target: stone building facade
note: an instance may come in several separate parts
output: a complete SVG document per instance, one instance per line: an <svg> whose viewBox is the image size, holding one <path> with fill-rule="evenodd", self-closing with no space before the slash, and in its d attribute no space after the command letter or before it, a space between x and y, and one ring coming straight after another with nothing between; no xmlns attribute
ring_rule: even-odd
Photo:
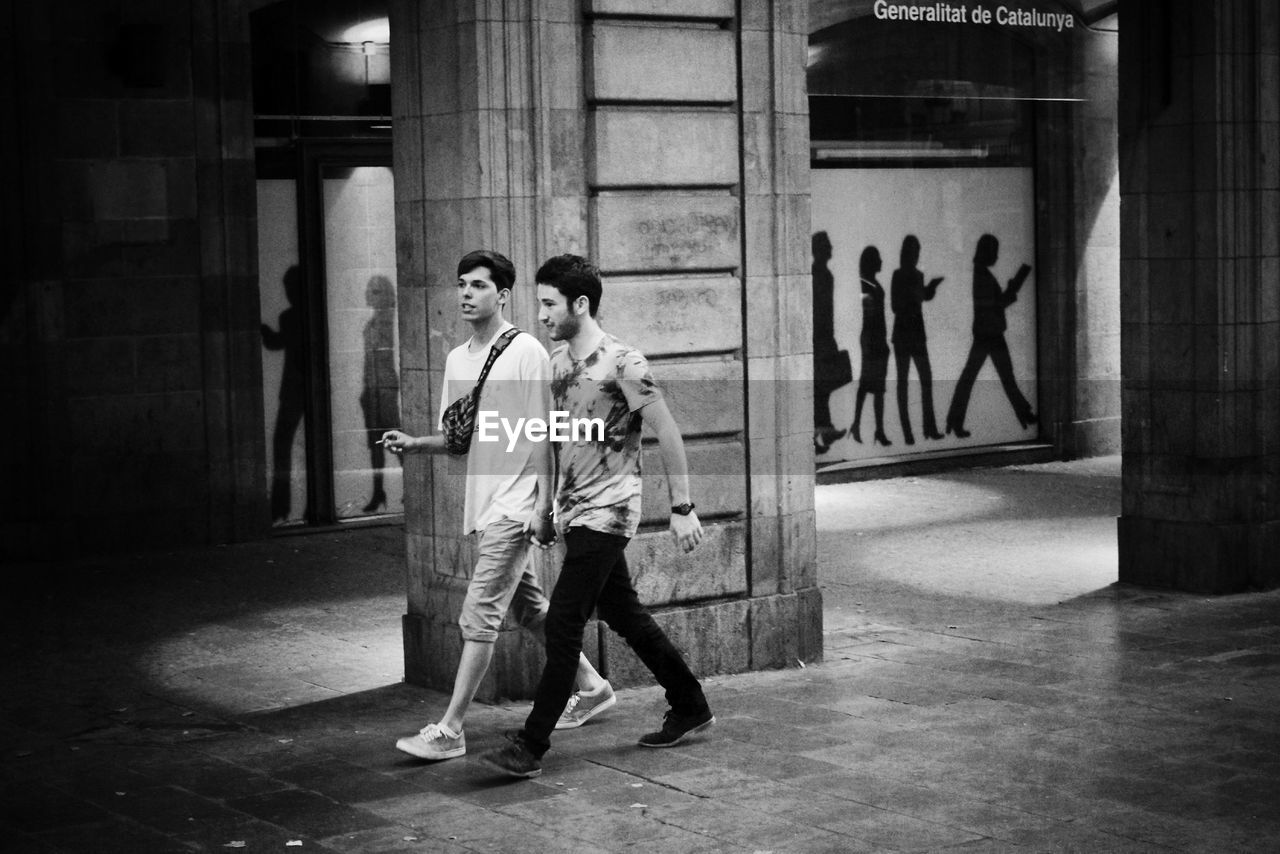
<svg viewBox="0 0 1280 854"><path fill-rule="evenodd" d="M363 434L390 418L429 430L445 352L463 337L450 294L455 257L476 244L507 250L527 288L539 259L565 250L591 254L607 276L602 324L649 353L686 436L709 541L691 557L674 554L661 526L666 494L657 465L649 466L645 529L631 547L640 591L702 673L777 667L820 658L822 604L815 556L811 213L814 166L806 75L812 29L810 0L582 0L314 3L309 8L336 21L348 6L385 14L389 37L319 33L312 44L359 78L348 109L263 55L260 33L287 25L303 6L259 0L179 1L18 3L0 22L12 58L0 71L1 145L13 172L0 201L7 259L0 313L2 552L6 561L204 544L267 537L279 515L270 496L283 452L273 445L281 357L263 346L270 325L263 258L289 243L315 309L327 260L312 238L324 229L302 216L264 216L269 190L299 208L330 210L325 164L337 156L344 181L365 165L395 174L385 213L368 214L369 253L395 274L390 290L356 263L344 294L348 339L366 331L365 389L341 346L304 365L306 465L368 473ZM1083 106L1046 98L1033 107L1040 422L1033 439L1056 458L1116 451L1121 420L1125 461L1121 580L1213 592L1275 586L1278 397L1277 198L1274 169L1279 21L1269 3L1134 2L1120 14L1120 38L1069 46L1059 67ZM406 670L411 680L440 685L451 677L457 641L452 618L471 554L459 531L452 460L412 460L401 471L407 540ZM299 484L288 522L341 523L341 504L399 510L400 504L343 497L343 478ZM538 653L513 633L504 640L485 695L526 694L538 669ZM597 626L588 644L620 685L642 677L629 652ZM518 289L513 320L534 329L534 299ZM314 310L306 330L313 343L335 335ZM392 331L364 322L394 300ZM311 47L296 41L281 55L296 68ZM368 405L376 394L398 395L400 412ZM355 392L340 402L328 390L349 379ZM1043 3L1081 13L1102 3Z"/></svg>
<svg viewBox="0 0 1280 854"><path fill-rule="evenodd" d="M574 251L595 258L606 280L600 323L647 354L686 437L693 494L709 536L694 554L681 555L665 529L669 503L656 448L646 454L645 528L631 547L636 588L700 673L784 667L821 656L821 597L816 577L812 457L808 423L807 138L803 92L804 4L735 3L725 0L671 3L563 0L533 4L504 4L502 14L487 14L485 3L444 15L421 3L391 3L392 78L418 83L393 89L404 396L408 423L430 426L447 350L465 338L455 318L452 263L461 246L506 246L526 280L516 289L514 321L535 330L537 307L529 278L543 257ZM450 685L459 642L454 619L473 557L454 500L459 461L434 458L406 460L406 521L409 545L409 611L404 620L408 672L431 684ZM530 693L540 672L540 658L517 636L501 640L490 678L500 692ZM593 624L587 635L614 682L626 684L647 674L622 641ZM553 556L540 569L549 584L559 563Z"/></svg>

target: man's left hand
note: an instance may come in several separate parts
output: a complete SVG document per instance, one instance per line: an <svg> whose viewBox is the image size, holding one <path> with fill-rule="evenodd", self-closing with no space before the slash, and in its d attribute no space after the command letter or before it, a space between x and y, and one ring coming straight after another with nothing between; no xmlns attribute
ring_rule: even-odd
<svg viewBox="0 0 1280 854"><path fill-rule="evenodd" d="M682 550L687 553L693 551L702 540L703 536L703 530L696 513L692 511L686 515L672 513L670 521L670 528L677 542Z"/></svg>

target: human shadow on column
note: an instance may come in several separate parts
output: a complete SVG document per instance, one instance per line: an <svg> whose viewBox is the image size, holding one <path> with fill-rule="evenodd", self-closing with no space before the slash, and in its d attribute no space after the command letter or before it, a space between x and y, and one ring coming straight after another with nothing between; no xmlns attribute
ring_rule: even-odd
<svg viewBox="0 0 1280 854"><path fill-rule="evenodd" d="M371 496L363 508L363 513L372 513L387 504L384 482L385 452L381 439L384 432L400 424L399 383L395 359L396 294L394 286L388 276L376 275L369 280L366 290L366 302L374 310L364 329L364 374L363 387L359 400L365 422L373 481Z"/></svg>
<svg viewBox="0 0 1280 854"><path fill-rule="evenodd" d="M834 277L828 265L834 251L827 232L821 231L812 234L812 279L814 375L814 447L817 454L824 454L832 443L844 435L844 431L833 427L828 400L832 392L853 381L848 352L840 350L834 336Z"/></svg>
<svg viewBox="0 0 1280 854"><path fill-rule="evenodd" d="M885 290L875 277L882 268L881 256L876 246L867 246L860 255L859 268L861 290L862 322L860 337L861 367L856 399L854 420L849 433L861 444L860 422L865 399L868 395L872 395L876 429L873 440L884 446L892 445L884 431L884 398L890 350L888 343L885 309Z"/></svg>
<svg viewBox="0 0 1280 854"><path fill-rule="evenodd" d="M1037 421L1031 405L1018 389L1004 333L1007 327L1005 309L1016 300L1018 292L1032 269L1024 263L1003 291L990 269L998 261L999 247L998 239L988 233L979 238L974 257L973 296L973 340L969 354L954 391L946 421L946 431L964 439L972 434L964 428L969 400L976 377L988 357L992 360L1005 392L1023 429Z"/></svg>
<svg viewBox="0 0 1280 854"><path fill-rule="evenodd" d="M932 374L922 309L922 304L933 299L944 277L934 277L926 284L918 265L921 248L918 238L908 234L903 240L900 253L900 266L891 277L890 299L894 320L892 339L896 366L897 400L904 441L908 446L915 443L909 412L908 385L911 362L915 363L921 387L923 434L927 439L936 440L944 438L937 430L932 390Z"/></svg>
<svg viewBox="0 0 1280 854"><path fill-rule="evenodd" d="M306 323L303 307L303 280L299 266L293 265L284 273L283 284L289 307L280 313L278 331L265 324L260 325L264 348L273 351L284 350L284 361L279 394L279 404L273 434L273 472L270 501L273 522L281 522L289 520L291 507L292 453L295 435L305 416L306 380ZM304 518L310 517L309 511L304 511Z"/></svg>

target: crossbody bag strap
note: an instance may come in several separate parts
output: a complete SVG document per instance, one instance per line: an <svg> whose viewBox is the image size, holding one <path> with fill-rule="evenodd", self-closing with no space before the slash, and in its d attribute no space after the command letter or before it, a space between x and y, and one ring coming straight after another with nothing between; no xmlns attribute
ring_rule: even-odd
<svg viewBox="0 0 1280 854"><path fill-rule="evenodd" d="M491 346L490 351L476 383L474 393L478 399L483 386L494 363L515 337L522 331L518 328L513 327L502 334L495 343Z"/></svg>

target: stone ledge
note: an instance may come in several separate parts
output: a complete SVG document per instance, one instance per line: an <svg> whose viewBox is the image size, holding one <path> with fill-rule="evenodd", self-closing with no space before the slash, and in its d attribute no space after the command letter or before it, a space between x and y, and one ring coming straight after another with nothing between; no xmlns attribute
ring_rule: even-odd
<svg viewBox="0 0 1280 854"><path fill-rule="evenodd" d="M405 682L448 693L452 691L462 644L455 613L452 619L412 614L402 615L402 628L405 652ZM493 660L476 694L476 700L492 703L507 699L529 699L533 697L542 673L545 657L542 642L522 628L504 620L503 630L495 644ZM583 650L591 661L599 667L600 657L598 624L593 619L584 630Z"/></svg>
<svg viewBox="0 0 1280 854"><path fill-rule="evenodd" d="M1274 558L1280 551L1280 521L1249 523L1220 523L1121 516L1118 520L1119 582L1205 594L1225 594L1280 587L1280 567Z"/></svg>
<svg viewBox="0 0 1280 854"><path fill-rule="evenodd" d="M653 613L654 619L685 658L691 670L699 677L716 674L746 672L750 667L750 647L748 627L750 603L745 599ZM601 632L607 676L616 688L654 684L653 676L622 638L610 630Z"/></svg>
<svg viewBox="0 0 1280 854"><path fill-rule="evenodd" d="M822 599L820 589L811 588L791 594L706 604L693 607L654 613L655 620L685 657L692 671L700 677L757 670L779 669L822 660ZM617 687L654 684L654 680L649 671L621 638L601 623L601 642L604 647L608 679Z"/></svg>
<svg viewBox="0 0 1280 854"><path fill-rule="evenodd" d="M588 0L584 8L585 13L596 16L624 16L629 17L728 20L735 16L735 3L731 0Z"/></svg>

